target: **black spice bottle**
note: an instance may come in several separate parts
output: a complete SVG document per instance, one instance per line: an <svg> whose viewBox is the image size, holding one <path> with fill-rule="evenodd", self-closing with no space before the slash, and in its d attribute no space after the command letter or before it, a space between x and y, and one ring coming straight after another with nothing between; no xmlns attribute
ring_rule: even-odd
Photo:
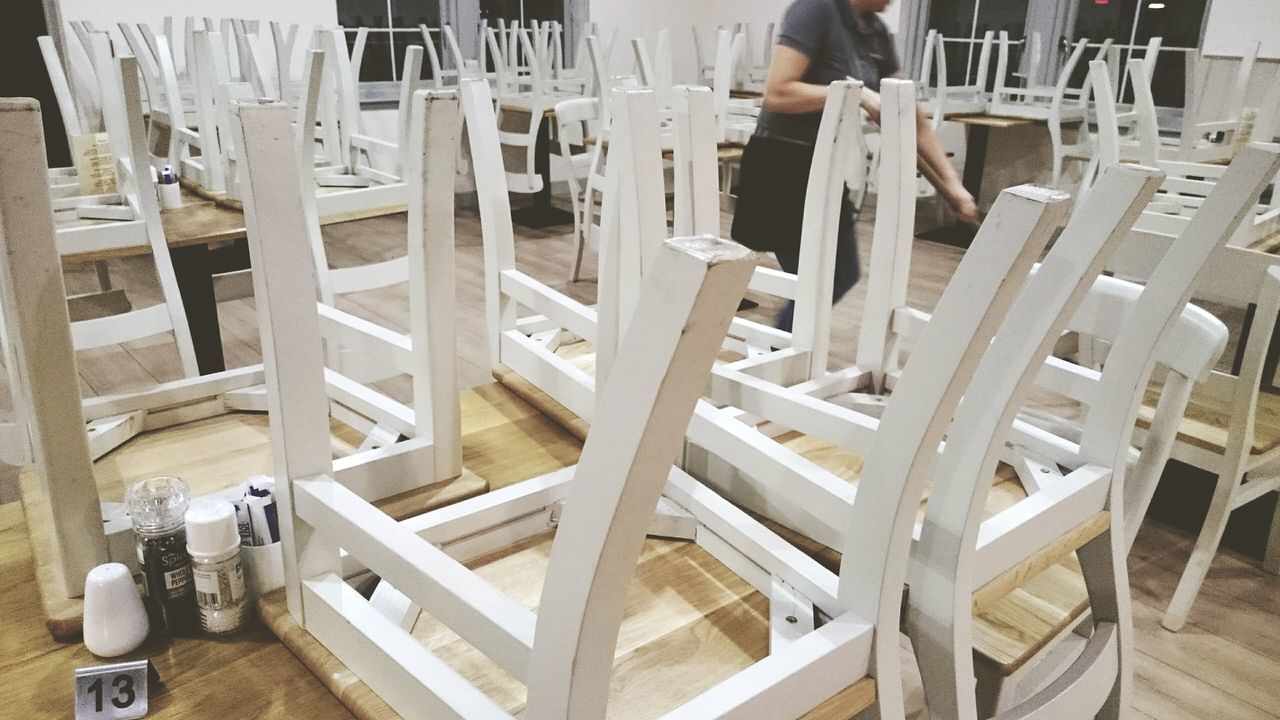
<svg viewBox="0 0 1280 720"><path fill-rule="evenodd" d="M135 532L138 557L144 579L146 596L153 627L164 628L174 635L192 635L198 632L197 606L190 558L187 553L184 517L190 501L190 492L185 482L176 477L157 477L135 483L126 492L125 502Z"/></svg>

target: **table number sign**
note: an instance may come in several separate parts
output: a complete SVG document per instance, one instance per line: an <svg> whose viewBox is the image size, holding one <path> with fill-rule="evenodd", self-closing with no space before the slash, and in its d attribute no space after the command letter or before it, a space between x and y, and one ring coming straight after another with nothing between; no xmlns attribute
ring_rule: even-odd
<svg viewBox="0 0 1280 720"><path fill-rule="evenodd" d="M149 710L148 692L149 688L150 660L130 662L75 669L75 720L126 720L146 716Z"/></svg>

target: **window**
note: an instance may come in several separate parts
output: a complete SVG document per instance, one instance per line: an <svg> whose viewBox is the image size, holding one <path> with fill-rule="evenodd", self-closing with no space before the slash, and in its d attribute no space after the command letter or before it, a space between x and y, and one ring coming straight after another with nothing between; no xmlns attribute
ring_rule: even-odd
<svg viewBox="0 0 1280 720"><path fill-rule="evenodd" d="M1027 7L1025 0L934 0L930 5L929 28L938 30L945 39L948 83L952 85L968 85L977 70L982 39L987 31L994 31L997 42L1000 31L1006 31L1014 44L1010 49L1010 68L1018 68L1021 61L1021 45L1016 43L1023 37L1026 23ZM989 84L994 81L998 47L993 46L988 73Z"/></svg>
<svg viewBox="0 0 1280 720"><path fill-rule="evenodd" d="M976 70L981 39L986 31L1007 31L1012 40L1024 39L1033 22L1043 37L1041 82L1055 83L1057 69L1070 51L1072 39L1088 38L1095 45L1084 57L1092 60L1099 42L1109 38L1118 49L1121 69L1132 55L1140 57L1151 38L1162 37L1162 46L1153 80L1153 92L1157 106L1175 108L1183 106L1185 82L1185 52L1194 52L1199 44L1203 18L1210 0L1081 0L1062 6L1047 0L933 0L929 7L929 27L945 35L949 84L966 84ZM1011 54L1011 66L1024 71L1021 45L1015 45ZM1087 62L1080 63L1072 84L1079 86L1087 72ZM1124 103L1133 100L1125 80L1118 91ZM995 75L995 53L989 71Z"/></svg>
<svg viewBox="0 0 1280 720"><path fill-rule="evenodd" d="M424 41L418 25L425 23L429 28L436 29L441 25L440 0L337 0L338 21L345 28L349 49L354 46L359 28L369 28L359 77L360 83L397 82L407 48L412 45L422 45ZM429 78L429 64L424 62L423 74ZM438 36L434 39L438 52L441 48Z"/></svg>
<svg viewBox="0 0 1280 720"><path fill-rule="evenodd" d="M1152 88L1156 105L1163 107L1183 107L1185 87L1185 52L1195 52L1199 42L1203 20L1209 0L1112 0L1101 2L1097 0L1080 0L1075 36L1096 39L1113 38L1116 44L1121 46L1121 68L1125 65L1130 55L1141 56L1142 48L1154 37L1162 37L1162 48L1158 58ZM1126 89L1123 101L1131 101L1131 95Z"/></svg>

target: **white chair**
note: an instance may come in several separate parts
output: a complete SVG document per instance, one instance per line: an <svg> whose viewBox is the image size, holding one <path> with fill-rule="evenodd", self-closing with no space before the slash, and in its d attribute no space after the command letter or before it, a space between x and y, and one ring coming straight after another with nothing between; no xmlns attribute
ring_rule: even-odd
<svg viewBox="0 0 1280 720"><path fill-rule="evenodd" d="M666 28L659 29L653 52L649 52L648 47L643 38L638 37L631 40L635 59L635 66L641 86L650 87L657 91L660 107L666 108L670 106L672 86L672 60L669 33Z"/></svg>
<svg viewBox="0 0 1280 720"><path fill-rule="evenodd" d="M395 138L389 140L368 135L362 127L356 71L353 59L346 54L344 33L340 28L318 31L318 43L324 52L324 70L317 98L303 96L299 104L317 103L318 133L328 164L319 164L314 171L315 182L322 189L318 196L318 207L321 218L332 216L359 217L406 205L408 192L403 175L403 149L409 130L409 112L412 94L420 84L423 50L422 46L412 45L406 49L400 86Z"/></svg>
<svg viewBox="0 0 1280 720"><path fill-rule="evenodd" d="M1126 160L1134 160L1157 167L1166 172L1167 176L1160 192L1146 210L1137 225L1140 229L1172 235L1180 234L1224 175L1227 168L1219 164L1185 162L1170 160L1161 152L1157 137L1155 109L1148 76L1137 67L1141 61L1132 58L1129 63L1130 84L1135 96L1134 112L1116 116L1115 105L1100 98L1097 105L1100 141L1111 157ZM1240 247L1250 247L1280 232L1280 195L1272 189L1270 202L1256 202L1250 215L1239 226L1229 244ZM1120 135L1121 123L1131 124L1134 129L1129 135Z"/></svg>
<svg viewBox="0 0 1280 720"><path fill-rule="evenodd" d="M1073 74L1089 44L1087 39L1079 40L1059 72L1057 84L1052 87L1036 85L1029 79L1025 88L1010 84L1009 59L1011 44L1007 32L1001 31L999 35L998 56L995 84L988 112L993 115L1033 119L1047 122L1053 149L1053 184L1060 184L1064 162L1069 159L1087 162L1092 155L1092 145L1084 122L1090 96L1090 82L1087 78L1079 89L1070 86ZM1069 142L1063 134L1067 126L1078 126L1075 142ZM1110 40L1104 42L1098 54L1099 58L1109 56Z"/></svg>
<svg viewBox="0 0 1280 720"><path fill-rule="evenodd" d="M735 74L737 65L743 51L745 40L741 34L734 34L727 30L721 30L717 36L714 77L711 87L715 93L717 118L720 130L720 142L746 143L754 133L760 106L758 102L738 100L731 98L731 92L735 87Z"/></svg>
<svg viewBox="0 0 1280 720"><path fill-rule="evenodd" d="M1206 312L1186 304L1193 282L1205 283L1201 268L1234 249L1223 247L1248 204L1280 163L1280 151L1259 146L1250 150L1202 217L1176 240L1139 232L1124 241L1109 264L1143 272L1149 279L1146 289L1111 278L1100 278L1066 329L1104 340L1110 347L1100 371L1055 359L1041 370L1036 382L1089 408L1083 423L1040 413L1022 415L1035 429L1023 427L1015 441L1034 461L1017 473L1030 495L1029 505L1064 502L1078 490L1052 467L1056 465L1077 472L1091 463L1111 462L1116 476L1110 482L1108 523L1095 516L1094 530L1082 532L1088 521L1054 526L1047 539L1060 557L1076 550L1086 575L1071 562L1022 562L1019 583L992 582L978 594L1003 596L974 618L973 640L978 662L978 716L994 713L1013 717L1048 702L1055 692L1069 686L1065 678L1087 671L1111 677L1095 664L1108 656L1081 649L1079 622L1096 630L1099 600L1113 618L1116 599L1125 596L1125 582L1108 589L1108 563L1097 564L1100 554L1120 569L1153 495L1196 381L1206 390L1218 384L1209 374L1226 341L1226 328ZM920 596L921 621L916 630L932 659L921 663L927 684L938 681L944 716L953 716L958 679L973 677L969 664L968 615L944 618L934 597L945 590L936 582L949 568L931 561L972 552L969 539L957 550L954 537L978 538L975 568L982 568L983 546L993 539L986 527L976 536L973 517L960 522L956 496L935 490L921 538L922 550L932 522L951 523L933 540L919 573ZM1132 652L1120 626L1118 665L1122 680L1112 715L1124 706L1125 676L1132 672ZM1145 416L1151 429L1140 437L1141 453L1131 449L1135 419ZM1147 378L1157 364L1166 370L1162 384L1147 391ZM1096 546L1095 533L1110 526L1110 548ZM1016 504L988 522L1017 515ZM1015 678L1030 684L1016 693L1009 686ZM944 670L930 679L928 669L950 666L955 672ZM1266 275L1256 264L1248 271L1252 278ZM1139 412L1144 392L1152 405ZM1082 619L1092 607L1094 627ZM981 504L981 499L969 496L958 502ZM1064 678L1049 685L1059 670ZM988 547L987 556L1000 555ZM960 708L970 704L961 696Z"/></svg>
<svg viewBox="0 0 1280 720"><path fill-rule="evenodd" d="M28 423L47 423L58 430L28 434L36 445L21 453L8 443L29 436L25 430L0 429L5 463L61 452L60 462L39 464L23 482L23 498L39 528L60 542L38 542L37 559L53 573L39 583L51 617L78 623L78 597L86 565L109 560L136 564L129 518L111 493L94 490L92 461L104 458L108 483L120 474L109 455L138 434L154 433L153 443L169 444L174 462L188 452L209 456L208 441L188 423L202 421L222 429L261 426L251 415L268 410L261 365L204 376L196 374L185 317L162 233L151 246L165 302L123 314L68 324L65 312L47 317L39 343L55 337L65 325L72 349L89 349L172 332L185 370L183 379L80 402L73 359L47 358L51 367L70 367L73 380L32 391L33 400L18 407ZM452 295L452 285L427 280L427 255L420 247L429 241L452 243L452 222L424 230L422 217L450 218L453 206L452 179L430 178L423 163L412 161L414 197L410 214L411 241L407 257L365 267L330 271L315 243L304 247L304 261L313 285L292 289L294 300L357 291L397 277L409 282L409 333L402 334L327 306L319 310L334 363L320 387L328 396L328 413L339 422L337 477L371 502L458 477L461 471L457 429L457 388L451 362L436 358L426 365L430 345L440 342L424 317L428 294L436 306L448 306L436 293ZM228 456L225 468L214 461L187 478L198 494L215 493L266 467L220 447L216 457ZM381 379L391 372L410 376L413 400L405 404L367 385L364 378ZM33 226L23 256L45 260L44 246L65 252L65 236ZM375 454L403 467L393 483L365 475L359 460L363 454ZM123 165L146 151L140 104L128 115L134 152L119 159ZM123 57L122 104L140 100L135 60ZM30 336L15 325L6 327L9 357L30 356ZM301 186L302 166L268 163L276 184ZM296 217L290 231L318 239L318 217L312 207ZM61 285L49 279L61 275L55 254L53 265L33 274L43 298ZM43 411L52 389L76 399L75 410ZM21 137L43 156L39 136L16 127L4 137ZM25 188L20 175L0 185ZM29 201L44 204L45 191L29 194ZM9 122L39 122L15 112ZM276 137L293 137L289 124ZM357 353L373 357L373 361L357 362ZM5 301L5 311L31 304L14 305ZM86 514L97 515L92 523L82 521ZM66 307L61 297L51 308Z"/></svg>
<svg viewBox="0 0 1280 720"><path fill-rule="evenodd" d="M697 25L692 25L691 29L695 58L695 68L694 82L699 83L710 83L714 80L715 57L714 44L707 43ZM716 27L715 34L719 33L723 26Z"/></svg>
<svg viewBox="0 0 1280 720"><path fill-rule="evenodd" d="M1188 53L1187 93L1185 105L1190 111L1184 113L1182 132L1174 159L1185 162L1218 162L1230 160L1237 145L1233 138L1240 130L1246 108L1252 106L1248 97L1248 86L1260 49L1260 43L1252 43L1242 57L1234 80L1222 105L1216 109L1203 107L1207 80L1207 64L1194 53Z"/></svg>
<svg viewBox="0 0 1280 720"><path fill-rule="evenodd" d="M1183 626L1218 548L1228 519L1235 509L1252 500L1280 488L1280 481L1271 468L1280 452L1280 439L1267 422L1274 395L1258 390L1271 382L1263 375L1275 320L1277 257L1236 247L1220 248L1204 263L1193 292L1197 298L1245 311L1249 319L1240 333L1238 357L1230 371L1215 371L1210 379L1192 395L1188 416L1179 426L1172 457L1218 476L1209 511L1190 558L1161 624L1175 632ZM1158 233L1143 233L1112 264L1117 276L1143 279L1151 276L1154 260L1167 252L1168 236ZM1269 572L1280 572L1279 519L1274 524L1263 565ZM1250 201L1261 191L1262 185L1245 186L1228 173L1213 192L1247 193ZM1249 146L1255 156L1264 148L1274 163L1275 146ZM1195 224L1212 209L1207 203L1190 220ZM1150 423L1152 409L1145 406L1140 415L1141 423ZM1254 157L1245 168L1263 162ZM1246 159L1238 156L1233 167Z"/></svg>
<svg viewBox="0 0 1280 720"><path fill-rule="evenodd" d="M73 90L52 38L48 36L39 36L37 40L66 134L69 149L75 147L75 138L100 124L100 106L90 104L88 89L90 85L96 86L96 81L91 83L82 78ZM74 166L63 168L50 168L49 181L51 190L62 195L71 195L80 193L78 174Z"/></svg>
<svg viewBox="0 0 1280 720"><path fill-rule="evenodd" d="M558 102L555 107L561 166L568 183L574 218L574 262L570 274L570 281L576 281L579 277L584 248L591 245L594 230L598 227L594 194L587 191L587 180L592 174L597 161L595 148L585 142L592 137L600 143L600 104L597 98L579 98Z"/></svg>
<svg viewBox="0 0 1280 720"><path fill-rule="evenodd" d="M988 30L984 35L979 51L977 68L971 80L966 75L966 83L953 87L949 81L949 72L946 55L946 38L935 30L930 30L926 38L919 85L923 99L917 104L923 113L932 117L932 126L937 132L948 115L978 114L986 111L988 99L987 85L994 32Z"/></svg>
<svg viewBox="0 0 1280 720"><path fill-rule="evenodd" d="M873 461L883 472L885 493L872 500L870 492L857 508L851 524L868 529L862 538L886 551L862 553L865 563L850 563L840 581L841 595L835 601L833 616L838 619L824 627L834 632L849 616L850 607L859 616L875 615L881 636L897 637L883 623L895 623L901 590L900 581L894 576L899 570L892 559L886 568L884 558L905 545L903 532L910 524L896 523L897 530L885 535L880 534L887 517L901 517L908 504L904 500L921 488L906 479L921 461L920 449L934 446L944 430L945 420L959 396L959 392L945 394L950 379L962 376L969 363L965 360L981 353L990 335L982 336L984 326L974 317L964 318L968 307L1005 307L1011 296L1007 284L995 281L991 269L1029 264L1032 256L1049 233L1043 231L1029 244L1025 235L1003 243L996 241L984 245L990 252L970 262L953 288L957 288L945 302L948 320L955 320L956 333L932 332L930 340L938 345L937 352L925 353L912 369L912 376L919 372L920 382L905 383L902 395L901 410L884 421L884 438L901 438L901 442L888 440L880 446L887 450ZM816 672L808 674L807 687L798 686L789 658L795 653L811 647L806 635L774 652L769 658L754 665L743 675L737 676L693 701L685 710L692 717L719 717L736 707L749 712L748 717L793 717L807 710L856 678L862 667L860 659L852 671L847 669L842 673ZM548 688L554 688L567 681L558 669L573 658L597 658L589 666L598 668L602 679L607 678L608 661L600 662L602 649L611 651L616 625L604 619L617 613L606 600L617 595L604 591L597 601L585 604L552 602L545 598L541 605L547 613L568 604L583 608L583 612L609 623L599 635L592 634L590 647L580 644L566 655L550 656L544 661L531 663L535 674L528 680L531 690L529 712L534 717L543 706L553 709L566 707L547 700L549 706L540 705L539 693L551 694ZM754 549L738 548L748 557L738 565L749 568L743 562L762 563L773 572L785 571L790 578L795 574L769 555L777 544L742 515L736 526L726 517L716 517L723 512L730 512L727 505L698 507L699 498L710 500L715 496L698 492L697 486L675 472L668 481L668 499L689 510L697 520L715 528L714 532L731 533L725 540L733 547L749 536L756 539ZM879 671L882 711L888 717L900 717L900 688L893 676L896 666L896 647L880 643L874 651ZM560 530L574 538L572 543L567 538L555 546L548 588L560 588L558 561L564 546L593 552L596 544L573 525L574 487L557 490L569 494ZM603 388L597 421L589 438L582 477L603 477L597 472L586 472L594 467L593 441L597 432L607 437L615 420L609 412L616 383L610 385L607 375L601 375ZM598 685L596 690L587 689L594 678L585 678L569 687L570 706L590 717L600 713L594 709L605 697ZM655 301L658 296L645 293L645 300L631 306L639 309L630 320L630 331L638 335L652 336L653 317L663 311ZM627 386L634 386L633 378L642 377L634 367L644 361L642 353L631 350L630 340L624 340L614 366L609 370L627 378ZM633 119L631 103L624 103L625 107L619 107L614 138L616 162L624 163L631 146L623 151L627 124ZM591 507L590 516L619 518L612 527L626 526L634 538L643 533L647 523L638 523L631 513L623 515L622 505L614 512L603 512ZM504 498L504 514L545 505L551 498L540 492L536 496L517 501L516 497ZM1038 226L1030 217L1039 217L1047 211L1062 213L1059 206L1026 207L1027 216L1014 223L1011 236ZM658 167L656 135L656 104L650 93L648 97L651 134L646 146L652 151L651 170ZM652 498L635 499L635 507L645 514L661 492L661 480L665 472L649 482ZM671 278L673 274L660 252L656 257L657 266L641 273L657 278ZM722 343L718 334L707 335L702 371L711 364L711 351ZM812 649L821 657L821 662L834 661L829 648L843 646L844 642L829 637L827 650ZM573 640L580 636L572 630L566 631L559 628L574 628L575 624L561 625L557 619L555 635ZM539 387L546 389L557 383L555 374L537 375ZM488 106L487 99L481 97L466 109L483 115ZM611 567L627 567L629 561L626 557L609 554ZM487 654L503 665L508 655L496 647ZM685 333L687 337L710 324L684 321L691 330ZM432 690L436 694L455 684L435 684ZM822 607L827 600L806 595L807 599ZM539 630L538 641L531 649L536 653L543 647ZM726 316L717 330L722 334L729 323ZM740 276L738 291L747 283L746 273ZM730 309L737 298L730 296L723 309ZM683 422L673 418L665 421L682 428ZM606 309L602 303L600 310L601 323L605 322ZM534 485L521 493L533 494L540 486ZM566 477L557 481L558 488L569 484ZM458 511L471 515L471 508L459 506ZM660 360L664 367L671 367L665 354ZM619 303L616 307L622 310L625 319L627 304ZM490 124L482 119L476 126L486 128ZM806 580L806 591L818 590ZM644 243L641 237L639 252L644 257ZM645 266L643 259L629 273ZM687 409L694 399L691 393L686 402ZM619 287L616 295L626 295L624 288ZM635 281L618 278L620 283L629 284ZM641 90L635 98L644 103ZM429 518L424 520L424 525L435 525ZM624 241L618 252L626 253ZM680 287L690 288L689 283L678 283ZM580 659L577 667L588 666ZM815 678L825 678L822 683L814 682ZM956 379L958 385L964 385L963 379ZM575 695L579 686L583 695ZM579 563L577 573L583 574ZM552 481L548 477L541 485ZM478 170L483 165L477 160ZM978 336L968 335L973 330ZM504 279L511 273L502 273ZM473 155L479 157L479 149Z"/></svg>

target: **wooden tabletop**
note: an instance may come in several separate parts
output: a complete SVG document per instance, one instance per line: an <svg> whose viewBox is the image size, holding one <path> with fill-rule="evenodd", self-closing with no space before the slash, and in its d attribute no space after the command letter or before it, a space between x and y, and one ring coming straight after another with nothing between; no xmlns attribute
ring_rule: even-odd
<svg viewBox="0 0 1280 720"><path fill-rule="evenodd" d="M730 98L737 99L763 99L765 93L758 91L739 89L730 90Z"/></svg>
<svg viewBox="0 0 1280 720"><path fill-rule="evenodd" d="M985 114L948 115L946 120L952 122L968 125L996 128L1007 128L1039 124L1045 124L1045 121L1033 119L991 115Z"/></svg>
<svg viewBox="0 0 1280 720"><path fill-rule="evenodd" d="M242 208L237 202L211 199L196 189L184 185L181 191L184 204L181 208L161 211L161 220L167 244L171 248L199 245L218 245L235 241L247 237L247 229ZM114 258L127 257L150 254L150 246L143 244L133 246L110 248L111 250L62 255L63 264L81 264ZM321 217L321 225L330 225L383 215L395 214L407 210L403 205L372 208Z"/></svg>

